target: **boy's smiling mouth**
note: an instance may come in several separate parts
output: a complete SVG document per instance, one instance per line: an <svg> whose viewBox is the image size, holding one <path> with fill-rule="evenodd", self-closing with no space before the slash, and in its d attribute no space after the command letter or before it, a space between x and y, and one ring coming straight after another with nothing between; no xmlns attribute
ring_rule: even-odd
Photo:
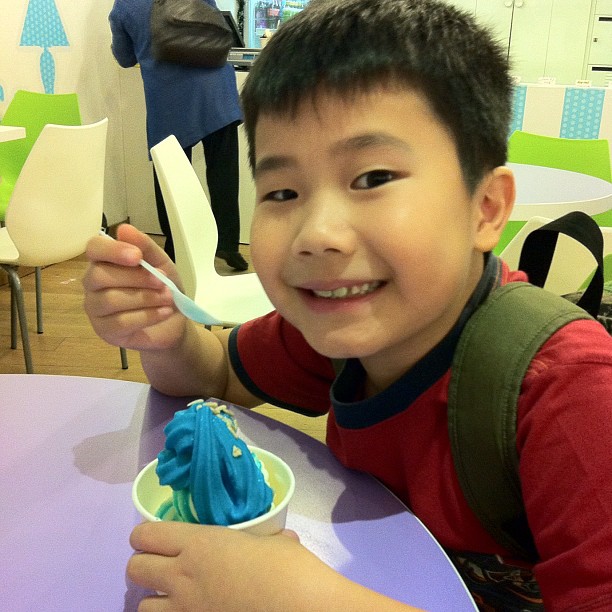
<svg viewBox="0 0 612 612"><path fill-rule="evenodd" d="M331 290L311 290L316 297L327 299L342 299L347 298L360 297L371 293L377 289L383 284L382 281L375 281L345 286L341 286Z"/></svg>

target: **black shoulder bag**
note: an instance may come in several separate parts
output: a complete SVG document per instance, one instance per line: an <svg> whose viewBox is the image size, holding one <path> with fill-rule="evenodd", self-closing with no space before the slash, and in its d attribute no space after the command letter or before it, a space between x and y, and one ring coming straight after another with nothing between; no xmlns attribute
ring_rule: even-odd
<svg viewBox="0 0 612 612"><path fill-rule="evenodd" d="M204 0L153 0L150 23L153 56L158 60L198 67L214 68L224 66L234 39L222 13Z"/></svg>

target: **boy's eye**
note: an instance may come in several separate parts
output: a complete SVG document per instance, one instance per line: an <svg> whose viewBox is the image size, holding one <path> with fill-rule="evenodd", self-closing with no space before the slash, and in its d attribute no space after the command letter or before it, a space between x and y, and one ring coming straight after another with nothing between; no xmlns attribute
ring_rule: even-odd
<svg viewBox="0 0 612 612"><path fill-rule="evenodd" d="M395 175L391 171L383 170L376 170L374 171L368 172L360 176L352 183L351 187L357 189L370 189L375 188L388 182L393 180Z"/></svg>
<svg viewBox="0 0 612 612"><path fill-rule="evenodd" d="M294 190L288 189L283 189L274 191L268 193L264 196L263 201L274 201L281 202L297 198L297 194Z"/></svg>

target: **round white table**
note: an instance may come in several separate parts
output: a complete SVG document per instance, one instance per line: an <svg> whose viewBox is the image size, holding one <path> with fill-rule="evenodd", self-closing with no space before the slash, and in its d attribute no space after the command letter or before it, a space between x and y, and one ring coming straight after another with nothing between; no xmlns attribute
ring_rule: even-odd
<svg viewBox="0 0 612 612"><path fill-rule="evenodd" d="M130 530L141 520L131 501L131 484L139 469L155 457L164 445L163 428L176 410L184 408L188 400L166 397L143 384L96 378L0 374L0 487L5 499L0 539L0 599L2 609L16 612L38 610L134 612L145 591L126 581L125 566L132 552L128 540ZM265 416L236 407L238 422L246 440L280 455L294 469L297 490L289 508L287 526L298 532L304 545L345 576L378 591L430 611L460 612L477 610L475 604L443 550L415 516L372 477L342 468L323 443Z"/></svg>
<svg viewBox="0 0 612 612"><path fill-rule="evenodd" d="M553 219L573 211L580 210L592 216L612 209L612 183L592 176L560 169L525 164L509 163L506 165L514 172L517 188L516 201L509 221L525 221L534 216L540 216Z"/></svg>

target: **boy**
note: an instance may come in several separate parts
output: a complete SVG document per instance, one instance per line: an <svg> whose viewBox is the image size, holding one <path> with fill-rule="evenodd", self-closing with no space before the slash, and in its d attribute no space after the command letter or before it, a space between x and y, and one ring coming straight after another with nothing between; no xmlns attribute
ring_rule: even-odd
<svg viewBox="0 0 612 612"><path fill-rule="evenodd" d="M504 164L512 91L505 58L491 37L462 12L432 0L316 0L279 30L255 64L242 95L257 192L251 244L253 263L277 312L234 329L211 333L186 321L173 307L169 292L136 264L141 256L178 281L174 267L149 238L129 226L119 227L119 243L94 238L88 249L91 265L85 278L86 308L96 331L109 342L138 350L152 386L171 395L217 396L249 407L265 401L310 414L329 413L327 443L343 465L376 475L420 517L461 568L483 609L518 610L542 609L537 582L547 610L609 610L612 603L612 340L598 323L587 319L567 324L542 347L524 379L519 402L517 437L523 498L540 559L534 566L516 559L492 539L469 508L459 486L450 450L446 412L452 354L464 323L496 286L523 279L491 254L512 209L515 182ZM159 524L137 526L132 535L133 547L148 554L134 556L127 570L133 581L169 594L167 603L184 609L309 610L388 610L409 608L341 578L289 537L254 538L226 530L193 525ZM330 357L348 360L336 378Z"/></svg>

